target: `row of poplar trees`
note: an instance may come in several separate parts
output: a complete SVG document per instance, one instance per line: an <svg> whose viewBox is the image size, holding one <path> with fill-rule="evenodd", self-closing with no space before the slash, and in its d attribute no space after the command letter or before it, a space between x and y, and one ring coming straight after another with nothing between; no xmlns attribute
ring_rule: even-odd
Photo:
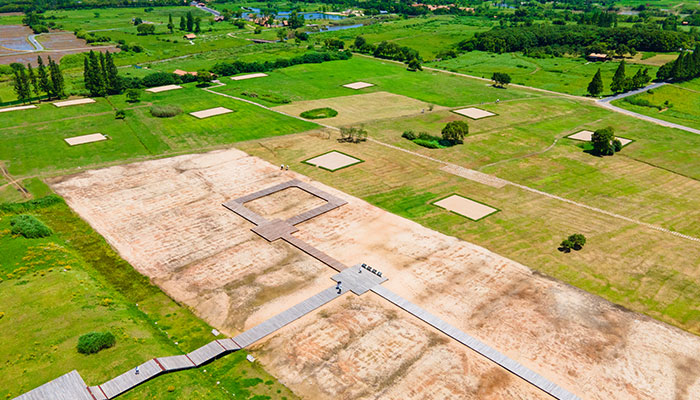
<svg viewBox="0 0 700 400"><path fill-rule="evenodd" d="M13 88L19 100L23 103L30 102L34 96L39 97L46 95L51 99L56 98L60 98L65 96L65 85L63 76L57 63L55 63L49 55L48 60L48 66L44 65L43 59L39 56L37 62L38 65L35 71L29 63L26 69L20 64L13 67Z"/></svg>
<svg viewBox="0 0 700 400"><path fill-rule="evenodd" d="M116 65L114 63L112 55L108 51L104 53L91 51L84 59L84 79L85 87L89 92L91 96L103 97L107 95L112 95L121 93L123 89Z"/></svg>

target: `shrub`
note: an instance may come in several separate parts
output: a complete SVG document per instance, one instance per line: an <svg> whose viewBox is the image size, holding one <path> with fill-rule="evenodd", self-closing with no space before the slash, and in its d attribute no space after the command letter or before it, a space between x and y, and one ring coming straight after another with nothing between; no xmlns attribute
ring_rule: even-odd
<svg viewBox="0 0 700 400"><path fill-rule="evenodd" d="M413 142L421 146L432 149L436 149L443 148L437 141L421 139L419 138L420 139L415 139Z"/></svg>
<svg viewBox="0 0 700 400"><path fill-rule="evenodd" d="M274 94L259 94L255 92L242 92L241 94L246 97L257 98L273 103L278 104L286 104L291 103L291 100Z"/></svg>
<svg viewBox="0 0 700 400"><path fill-rule="evenodd" d="M621 142L619 139L615 138L612 142L613 147L615 152L619 152L622 148L623 147Z"/></svg>
<svg viewBox="0 0 700 400"><path fill-rule="evenodd" d="M582 234L572 234L566 239L561 242L559 250L568 253L573 249L578 251L584 246L586 242L586 237Z"/></svg>
<svg viewBox="0 0 700 400"><path fill-rule="evenodd" d="M113 334L109 332L92 332L83 335L79 338L77 348L78 352L82 354L93 354L110 347L114 346L116 340Z"/></svg>
<svg viewBox="0 0 700 400"><path fill-rule="evenodd" d="M127 89L126 94L127 101L131 103L138 102L141 94L140 90L133 88L129 88L131 89Z"/></svg>
<svg viewBox="0 0 700 400"><path fill-rule="evenodd" d="M462 142L464 138L468 133L468 126L466 122L462 121L453 121L447 123L445 127L442 130L442 138L447 141L457 144Z"/></svg>
<svg viewBox="0 0 700 400"><path fill-rule="evenodd" d="M125 111L120 109L115 112L115 119L125 119L126 116Z"/></svg>
<svg viewBox="0 0 700 400"><path fill-rule="evenodd" d="M176 75L170 73L164 72L156 72L148 75L144 77L141 81L142 85L146 87L152 87L168 85L176 83L175 78Z"/></svg>
<svg viewBox="0 0 700 400"><path fill-rule="evenodd" d="M151 107L150 111L152 116L160 118L168 118L173 117L183 112L178 106L172 105L156 105Z"/></svg>
<svg viewBox="0 0 700 400"><path fill-rule="evenodd" d="M403 132L402 137L404 138L412 141L416 139L417 138L415 134L412 130L408 130Z"/></svg>
<svg viewBox="0 0 700 400"><path fill-rule="evenodd" d="M311 119L315 119L330 118L334 117L338 115L337 111L331 108L326 107L324 108L319 108L306 111L301 113L300 116L304 118Z"/></svg>
<svg viewBox="0 0 700 400"><path fill-rule="evenodd" d="M41 238L49 236L52 234L51 229L38 219L31 215L26 214L23 214L12 217L10 222L12 227L11 232L14 234L20 234L27 238Z"/></svg>

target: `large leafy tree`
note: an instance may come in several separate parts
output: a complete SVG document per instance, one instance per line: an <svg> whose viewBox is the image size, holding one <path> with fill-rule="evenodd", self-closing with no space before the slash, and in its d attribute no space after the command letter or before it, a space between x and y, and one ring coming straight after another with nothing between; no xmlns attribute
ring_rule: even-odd
<svg viewBox="0 0 700 400"><path fill-rule="evenodd" d="M493 80L495 85L499 87L504 87L511 82L511 77L507 73L495 72L494 72L492 76L492 80Z"/></svg>
<svg viewBox="0 0 700 400"><path fill-rule="evenodd" d="M596 97L600 95L603 91L604 87L601 75L600 69L598 69L592 80L589 84L587 90L590 95Z"/></svg>
<svg viewBox="0 0 700 400"><path fill-rule="evenodd" d="M469 129L467 123L463 121L453 121L446 124L446 126L442 130L442 135L443 139L449 141L453 143L462 143L463 139L468 133Z"/></svg>
<svg viewBox="0 0 700 400"><path fill-rule="evenodd" d="M615 140L614 133L614 129L611 127L607 127L605 128L599 129L594 132L591 139L592 144L594 153L601 156L612 155L615 153L615 148L613 144L613 140Z"/></svg>

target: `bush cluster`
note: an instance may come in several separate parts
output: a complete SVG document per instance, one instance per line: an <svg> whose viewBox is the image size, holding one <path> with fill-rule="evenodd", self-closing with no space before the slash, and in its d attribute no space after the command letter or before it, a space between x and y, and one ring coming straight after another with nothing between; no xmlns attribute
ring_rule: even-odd
<svg viewBox="0 0 700 400"><path fill-rule="evenodd" d="M41 238L49 236L52 234L51 229L35 217L27 214L22 214L12 217L10 222L12 227L11 230L12 234L20 234L27 238Z"/></svg>
<svg viewBox="0 0 700 400"><path fill-rule="evenodd" d="M168 118L173 117L182 113L182 109L177 106L173 105L156 105L151 107L150 111L152 116L160 118Z"/></svg>
<svg viewBox="0 0 700 400"><path fill-rule="evenodd" d="M252 98L258 98L272 103L279 104L286 104L291 103L291 100L280 96L275 94L270 94L264 93L260 94L255 92L242 92L241 95Z"/></svg>
<svg viewBox="0 0 700 400"><path fill-rule="evenodd" d="M211 71L220 76L226 76L235 75L241 73L264 72L300 64L319 63L338 60L346 60L351 58L352 53L346 52L328 51L330 52L312 52L288 59L278 59L274 61L258 62L249 62L237 61L229 63L227 62L219 62L212 67Z"/></svg>
<svg viewBox="0 0 700 400"><path fill-rule="evenodd" d="M82 354L93 354L98 352L103 349L109 348L115 345L116 340L113 334L109 332L91 332L81 336L78 341L77 351Z"/></svg>
<svg viewBox="0 0 700 400"><path fill-rule="evenodd" d="M334 117L338 115L337 111L331 108L326 107L324 108L319 108L306 111L301 113L300 116L304 118L311 119L315 119L330 118Z"/></svg>
<svg viewBox="0 0 700 400"><path fill-rule="evenodd" d="M582 234L572 234L566 239L561 242L559 250L565 252L570 252L570 249L579 250L584 246L586 242L586 237Z"/></svg>

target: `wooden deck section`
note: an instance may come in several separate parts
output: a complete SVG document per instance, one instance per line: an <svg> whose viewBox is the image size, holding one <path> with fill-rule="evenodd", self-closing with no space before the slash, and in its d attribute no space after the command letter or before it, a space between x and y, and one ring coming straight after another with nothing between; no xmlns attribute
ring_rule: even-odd
<svg viewBox="0 0 700 400"><path fill-rule="evenodd" d="M246 347L252 344L316 309L347 292L345 289L339 293L335 287L331 287L286 310L241 334L232 339L242 347Z"/></svg>
<svg viewBox="0 0 700 400"><path fill-rule="evenodd" d="M277 219L258 225L251 230L265 239L269 242L271 242L298 231L298 229L285 221Z"/></svg>
<svg viewBox="0 0 700 400"><path fill-rule="evenodd" d="M363 294L370 290L376 286L380 285L388 279L378 275L362 267L360 263L352 267L347 268L332 277L334 281L342 283L342 289L351 291L358 296Z"/></svg>
<svg viewBox="0 0 700 400"><path fill-rule="evenodd" d="M135 367L126 372L99 386L101 390L108 399L112 399L125 392L159 375L165 371L155 360L150 360L138 366L139 370L139 374L136 374Z"/></svg>
<svg viewBox="0 0 700 400"><path fill-rule="evenodd" d="M161 357L156 359L159 364L163 367L165 371L169 372L186 369L193 368L197 366L185 355L176 355L178 356Z"/></svg>
<svg viewBox="0 0 700 400"><path fill-rule="evenodd" d="M287 235L282 237L283 240L296 247L305 253L318 260L339 272L347 268L347 266L323 252L310 245L303 241L291 235Z"/></svg>
<svg viewBox="0 0 700 400"><path fill-rule="evenodd" d="M187 356L196 366L200 366L211 361L220 356L228 352L218 341L213 341L208 344L201 347L187 354Z"/></svg>
<svg viewBox="0 0 700 400"><path fill-rule="evenodd" d="M81 376L77 371L74 370L30 391L15 398L15 400L94 400Z"/></svg>
<svg viewBox="0 0 700 400"><path fill-rule="evenodd" d="M478 353L557 399L568 400L580 400L580 398L557 385L519 363L509 358L475 338L461 331L418 306L399 296L383 286L375 286L371 290L375 293L418 318Z"/></svg>

